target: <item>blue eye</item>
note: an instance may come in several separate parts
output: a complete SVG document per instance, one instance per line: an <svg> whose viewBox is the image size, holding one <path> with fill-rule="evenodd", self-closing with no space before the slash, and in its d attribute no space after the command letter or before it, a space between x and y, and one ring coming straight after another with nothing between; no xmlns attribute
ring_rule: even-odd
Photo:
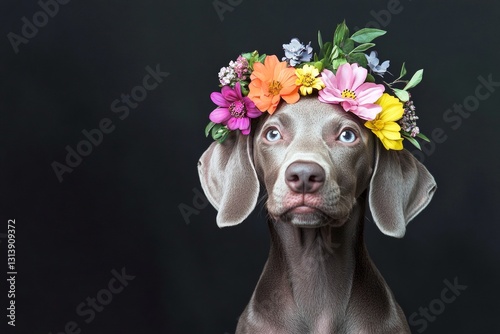
<svg viewBox="0 0 500 334"><path fill-rule="evenodd" d="M278 141L276 140L282 139L281 133L277 130L278 129L273 128L269 130L268 130L266 134L266 139L271 142Z"/></svg>
<svg viewBox="0 0 500 334"><path fill-rule="evenodd" d="M339 140L342 142L346 143L350 143L354 142L357 138L354 132L350 130L344 130L339 137Z"/></svg>

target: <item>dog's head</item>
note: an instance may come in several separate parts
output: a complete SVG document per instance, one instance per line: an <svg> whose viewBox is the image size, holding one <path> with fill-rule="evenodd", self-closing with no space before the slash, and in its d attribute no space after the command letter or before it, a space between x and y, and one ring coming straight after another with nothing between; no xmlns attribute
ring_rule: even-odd
<svg viewBox="0 0 500 334"><path fill-rule="evenodd" d="M436 188L434 180L426 168L407 151L387 151L356 116L343 110L340 106L322 103L316 98L303 98L294 104L282 104L272 116L262 117L253 134L246 136L235 132L222 144L214 142L201 157L198 165L201 183L207 198L218 211L217 222L220 227L236 225L246 219L256 206L260 183L264 185L268 195L267 208L272 219L288 221L300 227L318 227L328 224L339 226L346 222L357 199L367 190L369 205L375 222L384 234L399 237L404 235L407 223L417 215L430 201Z"/></svg>

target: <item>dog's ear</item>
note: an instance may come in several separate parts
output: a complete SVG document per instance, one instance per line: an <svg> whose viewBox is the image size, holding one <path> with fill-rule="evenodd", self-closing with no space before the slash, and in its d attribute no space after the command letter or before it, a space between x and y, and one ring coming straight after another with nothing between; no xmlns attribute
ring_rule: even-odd
<svg viewBox="0 0 500 334"><path fill-rule="evenodd" d="M223 143L213 142L201 157L198 163L198 171L202 187L207 197L210 202L218 212L217 217L217 223L219 227L223 227L237 225L246 219L256 206L259 192L259 184L252 156L252 135L243 135L239 133L232 133Z"/></svg>
<svg viewBox="0 0 500 334"><path fill-rule="evenodd" d="M404 236L406 229L406 225L410 221L428 205L436 189L436 184L434 179L425 167L408 151L404 149L400 151L386 150L377 139L375 154L375 165L369 188L369 205L375 222L379 228L384 234L400 238Z"/></svg>

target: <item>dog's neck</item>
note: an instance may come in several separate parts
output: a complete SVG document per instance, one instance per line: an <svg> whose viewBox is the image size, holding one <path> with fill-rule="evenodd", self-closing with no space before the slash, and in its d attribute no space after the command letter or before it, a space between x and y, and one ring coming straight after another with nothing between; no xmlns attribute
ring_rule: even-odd
<svg viewBox="0 0 500 334"><path fill-rule="evenodd" d="M348 309L354 287L356 275L363 275L367 267L371 267L371 263L366 252L363 239L364 210L365 204L364 198L360 198L355 205L348 221L340 227L325 226L317 228L301 228L284 221L270 221L271 243L269 257L256 290L254 297L263 303L280 304L275 306L296 319L301 316L305 319L317 319L317 325L325 327L324 321L330 324L342 322Z"/></svg>

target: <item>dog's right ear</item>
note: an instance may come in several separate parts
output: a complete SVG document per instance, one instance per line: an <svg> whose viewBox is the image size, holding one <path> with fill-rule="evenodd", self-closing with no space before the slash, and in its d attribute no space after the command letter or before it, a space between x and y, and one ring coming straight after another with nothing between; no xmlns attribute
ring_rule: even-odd
<svg viewBox="0 0 500 334"><path fill-rule="evenodd" d="M400 238L404 236L406 229L406 225L410 221L428 205L434 194L436 189L436 184L434 178L424 166L407 150L396 151L392 150L387 150L383 148L381 142L377 140L376 145L376 160L374 170L370 184L369 199L369 203L373 218L378 227L384 234Z"/></svg>
<svg viewBox="0 0 500 334"><path fill-rule="evenodd" d="M217 217L217 223L219 227L231 226L239 224L247 218L256 206L259 192L259 183L253 161L252 156L252 135L243 135L238 132L230 135L223 143L213 142L201 157L198 163L198 170L201 183L204 192L210 202L218 212Z"/></svg>

